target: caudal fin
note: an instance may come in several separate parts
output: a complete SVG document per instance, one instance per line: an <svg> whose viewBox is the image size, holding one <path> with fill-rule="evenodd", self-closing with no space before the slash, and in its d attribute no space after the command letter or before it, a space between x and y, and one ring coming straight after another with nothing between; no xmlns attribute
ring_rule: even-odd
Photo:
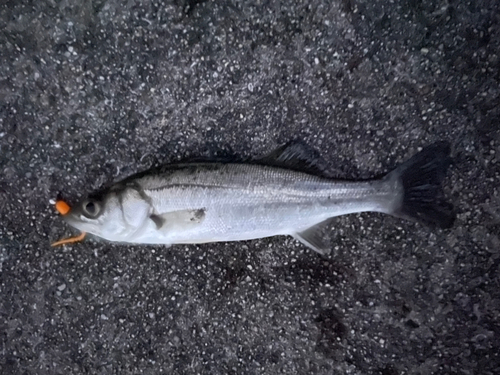
<svg viewBox="0 0 500 375"><path fill-rule="evenodd" d="M388 175L389 179L398 178L404 189L403 198L401 204L392 214L396 216L421 222L425 224L442 228L448 228L452 226L455 219L455 215L451 204L445 201L441 183L451 162L450 153L450 146L448 142L441 141L433 144L427 147L397 168Z"/></svg>

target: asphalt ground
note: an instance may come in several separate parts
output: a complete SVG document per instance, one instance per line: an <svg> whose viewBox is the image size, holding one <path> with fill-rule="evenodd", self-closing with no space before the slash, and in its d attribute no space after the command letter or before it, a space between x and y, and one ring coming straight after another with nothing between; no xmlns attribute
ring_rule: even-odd
<svg viewBox="0 0 500 375"><path fill-rule="evenodd" d="M1 374L500 374L500 193L498 187L500 168L500 15L498 1L255 1L3 1L0 6L0 368ZM325 234L331 242L332 254L322 257L287 236L243 242L164 247L112 244L94 239L62 248L51 248L49 243L76 232L64 224L51 203L59 195L72 202L85 193L152 166L188 159L226 157L249 159L261 156L294 138L319 150L335 176L357 180L382 174L436 140L450 140L454 162L444 183L446 194L456 207L457 221L451 229L439 230L380 214L361 214L339 217Z"/></svg>

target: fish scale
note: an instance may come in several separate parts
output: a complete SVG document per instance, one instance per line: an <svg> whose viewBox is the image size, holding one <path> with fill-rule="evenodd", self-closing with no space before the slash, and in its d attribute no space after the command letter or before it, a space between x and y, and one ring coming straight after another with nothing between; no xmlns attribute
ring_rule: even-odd
<svg viewBox="0 0 500 375"><path fill-rule="evenodd" d="M198 243L247 240L277 235L291 235L317 252L329 251L320 235L322 228L329 218L350 213L373 211L444 227L451 225L454 215L452 208L444 199L440 185L450 161L448 144L439 142L428 147L381 179L352 182L334 180L313 173L321 173L321 161L311 157L315 153L302 144L292 143L274 152L271 158L248 164L228 163L189 163L166 166L132 176L83 200L64 217L68 223L79 229L109 240L133 243L162 244ZM311 174L297 169L312 169Z"/></svg>

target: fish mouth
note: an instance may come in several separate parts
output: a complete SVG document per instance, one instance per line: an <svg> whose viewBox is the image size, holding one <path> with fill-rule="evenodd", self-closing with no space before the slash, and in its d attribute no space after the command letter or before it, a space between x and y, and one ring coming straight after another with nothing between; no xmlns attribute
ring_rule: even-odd
<svg viewBox="0 0 500 375"><path fill-rule="evenodd" d="M73 212L69 212L69 213L63 216L63 219L66 223L75 228L82 231L88 231L88 228L84 228L89 224L84 222L78 217L78 214Z"/></svg>
<svg viewBox="0 0 500 375"><path fill-rule="evenodd" d="M62 216L64 221L71 226L81 231L79 235L72 237L62 239L51 244L52 247L79 242L83 240L88 232L80 224L86 224L82 222L82 221L75 217L73 211L71 213L68 205L68 210L64 210L65 206L58 205L60 206L58 209ZM62 210L59 209L61 207L64 209Z"/></svg>

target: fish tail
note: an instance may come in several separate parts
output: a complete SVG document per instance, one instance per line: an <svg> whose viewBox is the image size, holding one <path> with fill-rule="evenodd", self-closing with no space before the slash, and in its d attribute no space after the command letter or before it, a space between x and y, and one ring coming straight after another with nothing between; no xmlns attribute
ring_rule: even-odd
<svg viewBox="0 0 500 375"><path fill-rule="evenodd" d="M450 152L450 143L443 141L439 141L425 148L406 162L402 164L387 176L388 179L397 179L403 185L403 195L401 202L391 214L395 216L417 221L431 226L443 228L448 228L452 226L455 219L455 214L452 205L445 200L443 190L441 184L448 168L451 163Z"/></svg>

